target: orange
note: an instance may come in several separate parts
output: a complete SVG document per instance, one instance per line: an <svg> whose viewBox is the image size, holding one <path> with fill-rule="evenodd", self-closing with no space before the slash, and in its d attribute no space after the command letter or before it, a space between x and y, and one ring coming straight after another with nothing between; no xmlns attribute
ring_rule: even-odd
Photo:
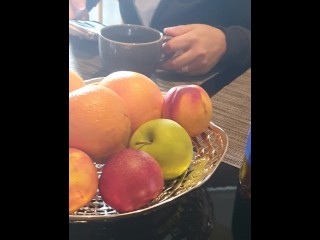
<svg viewBox="0 0 320 240"><path fill-rule="evenodd" d="M123 99L128 110L130 121L131 119L131 135L141 125L149 120L161 118L163 98L160 88L148 77L142 74L136 72L130 71L118 71L110 74L103 79L99 84L113 90Z"/></svg>
<svg viewBox="0 0 320 240"><path fill-rule="evenodd" d="M90 84L69 93L69 147L79 149L85 152L97 163L104 163L107 158L112 154L121 150L129 145L128 144L131 126L130 120L124 102L120 96L110 89L103 87L104 86Z"/></svg>
<svg viewBox="0 0 320 240"><path fill-rule="evenodd" d="M69 214L70 214L82 207L88 204L93 198L97 192L98 188L98 183L99 179L97 170L91 158L84 152L80 150L73 148L69 148Z"/></svg>
<svg viewBox="0 0 320 240"><path fill-rule="evenodd" d="M82 78L78 73L71 69L69 69L69 92L70 92L79 88L85 85L85 83Z"/></svg>

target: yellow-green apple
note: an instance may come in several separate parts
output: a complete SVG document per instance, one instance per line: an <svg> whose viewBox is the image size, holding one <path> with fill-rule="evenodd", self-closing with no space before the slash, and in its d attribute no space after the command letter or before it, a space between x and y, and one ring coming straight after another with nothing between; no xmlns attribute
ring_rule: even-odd
<svg viewBox="0 0 320 240"><path fill-rule="evenodd" d="M69 215L82 207L83 207L89 203L93 198L97 192L98 188L98 175L97 170L92 160L86 153L81 150L74 148L69 148Z"/></svg>
<svg viewBox="0 0 320 240"><path fill-rule="evenodd" d="M179 86L175 86L170 89L169 90L164 97L163 107L162 112L162 117L165 118L171 119L179 123L183 127L184 127L190 136L193 137L203 132L209 126L213 116L213 105L211 99L205 90L201 87L197 85L181 85Z"/></svg>
<svg viewBox="0 0 320 240"><path fill-rule="evenodd" d="M147 205L150 201L154 199L162 192L164 185L164 178L160 166L156 160L146 152L134 149L126 148L108 158L104 166L103 166L99 182L99 191L104 202L120 213L135 211Z"/></svg>
<svg viewBox="0 0 320 240"><path fill-rule="evenodd" d="M133 134L130 140L129 147L135 149L139 149L148 153L157 160L161 167L165 180L176 178L186 171L192 161L193 153L193 147L191 138L183 127L175 121L168 119L154 119L142 124Z"/></svg>

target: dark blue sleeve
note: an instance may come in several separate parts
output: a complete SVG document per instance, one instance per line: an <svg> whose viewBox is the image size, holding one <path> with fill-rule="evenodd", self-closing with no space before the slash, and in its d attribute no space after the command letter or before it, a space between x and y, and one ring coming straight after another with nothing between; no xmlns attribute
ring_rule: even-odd
<svg viewBox="0 0 320 240"><path fill-rule="evenodd" d="M88 12L99 3L100 0L87 0L87 8Z"/></svg>
<svg viewBox="0 0 320 240"><path fill-rule="evenodd" d="M219 65L223 68L224 66L228 66L228 68L233 68L242 67L249 68L251 65L251 30L245 28L240 26L232 26L227 28L222 29L225 33L227 44L227 50L224 56L220 61Z"/></svg>

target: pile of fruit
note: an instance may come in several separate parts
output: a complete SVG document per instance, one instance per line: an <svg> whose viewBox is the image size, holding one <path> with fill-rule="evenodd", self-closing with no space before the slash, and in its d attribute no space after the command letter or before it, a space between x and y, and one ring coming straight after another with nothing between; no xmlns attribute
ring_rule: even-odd
<svg viewBox="0 0 320 240"><path fill-rule="evenodd" d="M163 190L165 181L176 178L184 173L191 164L193 153L192 138L198 135L207 129L213 116L211 99L203 88L197 85L182 85L173 87L163 96L159 87L148 77L136 72L128 71L119 71L110 74L97 83L86 84L78 74L70 69L69 74L69 213L71 214L88 204L94 197L98 191L105 203L120 213L124 213L141 209L158 196ZM100 177L95 164L103 164Z"/></svg>

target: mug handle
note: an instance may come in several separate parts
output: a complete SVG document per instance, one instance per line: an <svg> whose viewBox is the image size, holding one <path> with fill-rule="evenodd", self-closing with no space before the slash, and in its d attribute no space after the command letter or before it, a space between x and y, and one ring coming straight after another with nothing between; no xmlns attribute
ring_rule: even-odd
<svg viewBox="0 0 320 240"><path fill-rule="evenodd" d="M171 58L174 54L175 53L169 54L164 54L162 53L160 61L160 64L166 61ZM162 40L163 43L161 44L163 44L173 38L171 36L163 35Z"/></svg>

